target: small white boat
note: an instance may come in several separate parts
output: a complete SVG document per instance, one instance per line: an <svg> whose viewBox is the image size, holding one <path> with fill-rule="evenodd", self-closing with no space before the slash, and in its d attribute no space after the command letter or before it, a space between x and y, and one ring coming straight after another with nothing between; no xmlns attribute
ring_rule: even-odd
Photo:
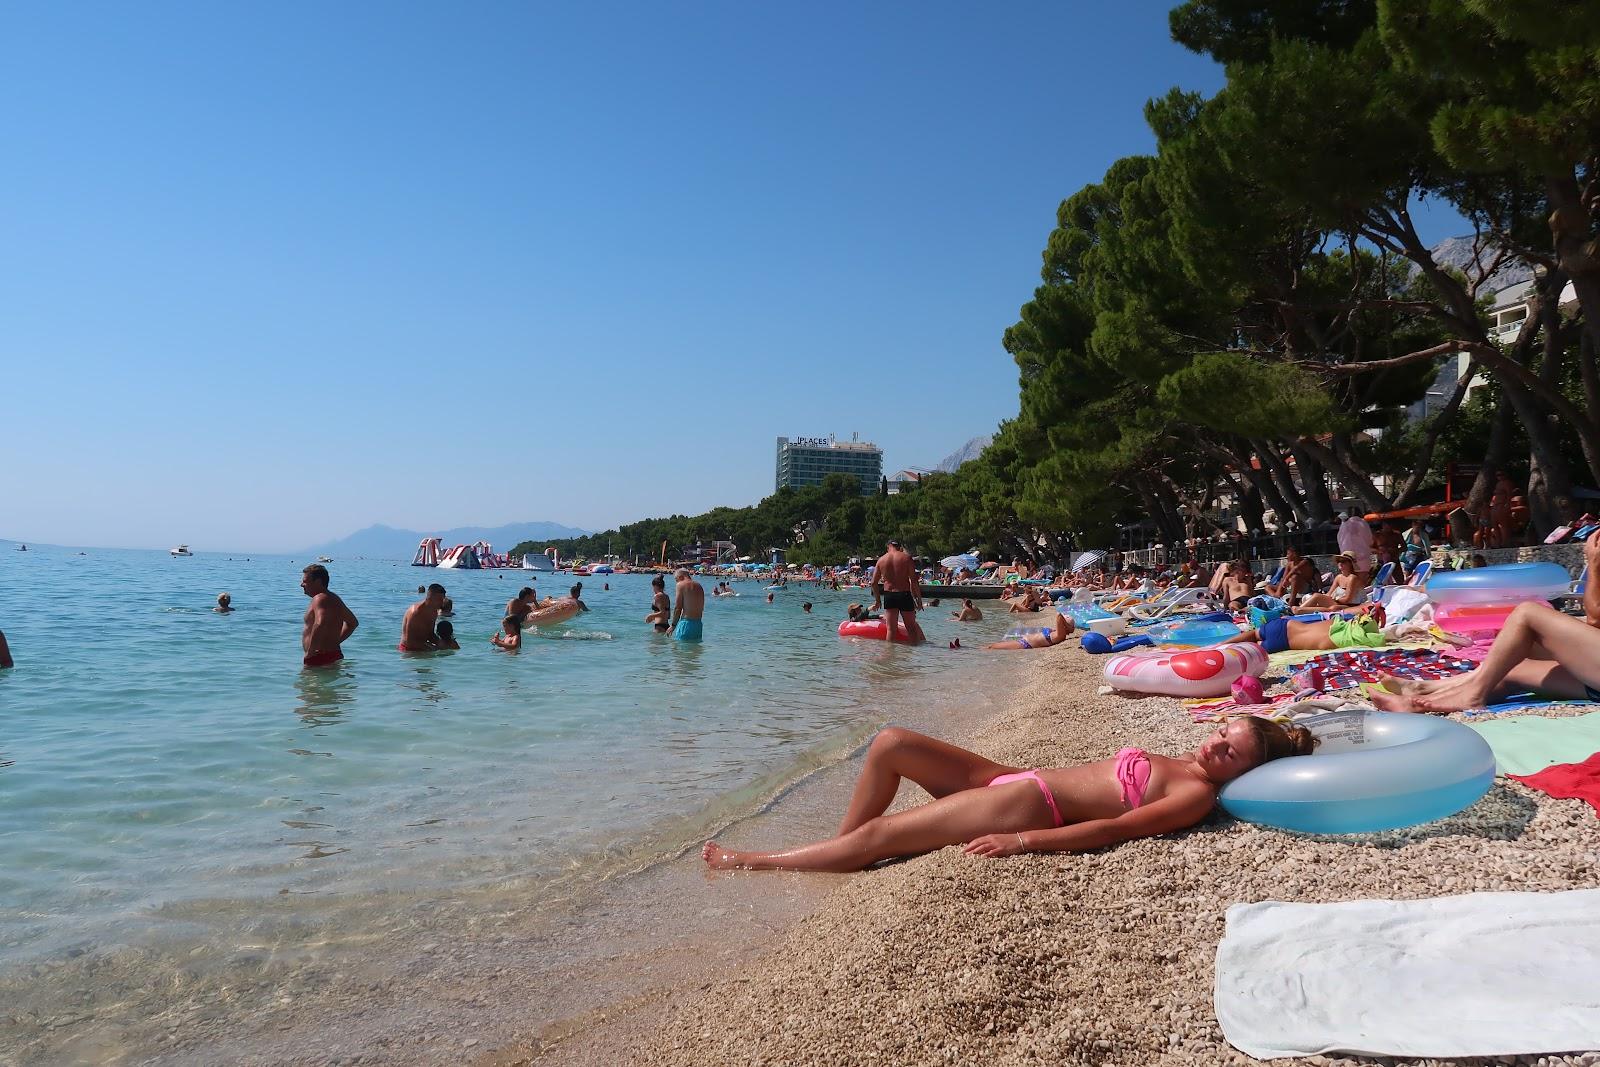
<svg viewBox="0 0 1600 1067"><path fill-rule="evenodd" d="M331 557L319 556L316 561L319 564L328 564L334 562L334 561Z"/></svg>
<svg viewBox="0 0 1600 1067"><path fill-rule="evenodd" d="M172 557L189 557L195 555L187 545L179 545L170 549L169 552Z"/></svg>

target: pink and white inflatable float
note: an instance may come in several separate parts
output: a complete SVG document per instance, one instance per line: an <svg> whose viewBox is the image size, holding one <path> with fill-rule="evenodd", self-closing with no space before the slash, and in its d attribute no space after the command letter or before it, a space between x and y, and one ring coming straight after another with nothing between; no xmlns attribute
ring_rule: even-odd
<svg viewBox="0 0 1600 1067"><path fill-rule="evenodd" d="M1242 642L1206 648L1177 651L1141 651L1112 656L1104 670L1105 681L1117 690L1187 697L1211 697L1228 695L1233 681L1242 676L1260 677L1268 666L1268 655L1260 645L1252 642Z"/></svg>

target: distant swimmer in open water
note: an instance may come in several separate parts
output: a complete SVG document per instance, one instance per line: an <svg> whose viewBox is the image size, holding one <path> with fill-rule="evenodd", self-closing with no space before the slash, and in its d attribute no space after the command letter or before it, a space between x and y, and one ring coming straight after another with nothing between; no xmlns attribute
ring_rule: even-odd
<svg viewBox="0 0 1600 1067"><path fill-rule="evenodd" d="M902 625L910 643L921 643L927 639L916 618L916 613L922 609L922 598L914 562L898 541L892 539L887 542L887 550L877 561L873 580L874 610L882 606L886 621L885 640L897 641L897 633Z"/></svg>
<svg viewBox="0 0 1600 1067"><path fill-rule="evenodd" d="M331 592L329 571L319 563L304 567L301 588L312 601L304 619L302 642L305 666L314 667L329 666L343 659L341 645L358 627L359 621L338 595Z"/></svg>
<svg viewBox="0 0 1600 1067"><path fill-rule="evenodd" d="M811 602L806 602L802 604L802 611L807 614L811 613L813 606Z"/></svg>
<svg viewBox="0 0 1600 1067"><path fill-rule="evenodd" d="M231 598L230 594L226 592L218 593L216 600L216 606L214 612L223 614L230 613L234 610L231 606Z"/></svg>
<svg viewBox="0 0 1600 1067"><path fill-rule="evenodd" d="M424 599L410 606L403 617L401 638L398 647L401 652L423 652L436 650L435 625L446 597L446 590L441 584L433 583L427 587Z"/></svg>
<svg viewBox="0 0 1600 1067"><path fill-rule="evenodd" d="M658 574L651 579L653 594L650 612L643 621L652 624L657 633L666 633L670 628L670 620L672 613L672 599L664 592L665 578Z"/></svg>
<svg viewBox="0 0 1600 1067"><path fill-rule="evenodd" d="M705 595L703 587L693 579L692 572L685 568L679 568L675 573L676 582L674 606L671 620L674 639L687 642L700 642L703 636L702 618Z"/></svg>

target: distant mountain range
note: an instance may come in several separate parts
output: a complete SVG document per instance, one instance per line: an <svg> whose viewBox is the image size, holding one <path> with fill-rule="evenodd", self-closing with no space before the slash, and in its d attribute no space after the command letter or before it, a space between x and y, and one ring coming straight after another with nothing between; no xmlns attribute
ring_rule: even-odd
<svg viewBox="0 0 1600 1067"><path fill-rule="evenodd" d="M1473 265L1473 239L1470 235L1446 238L1431 249L1434 259L1440 264L1460 271L1470 279L1476 275L1478 268ZM1486 296L1532 278L1534 273L1529 265L1519 260L1508 260L1497 269L1480 292ZM1486 247L1481 254L1482 261L1486 267L1496 253L1492 247Z"/></svg>
<svg viewBox="0 0 1600 1067"><path fill-rule="evenodd" d="M426 537L439 536L444 547L487 541L499 552L504 552L525 540L544 540L585 536L592 532L551 522L522 522L496 527L465 527L425 532L394 528L379 524L368 527L343 538L304 549L301 554L327 555L334 558L360 556L388 559L411 559L421 541Z"/></svg>
<svg viewBox="0 0 1600 1067"><path fill-rule="evenodd" d="M993 441L993 435L986 434L975 437L969 440L959 449L939 462L934 470L942 472L954 472L964 463L977 458L981 453Z"/></svg>

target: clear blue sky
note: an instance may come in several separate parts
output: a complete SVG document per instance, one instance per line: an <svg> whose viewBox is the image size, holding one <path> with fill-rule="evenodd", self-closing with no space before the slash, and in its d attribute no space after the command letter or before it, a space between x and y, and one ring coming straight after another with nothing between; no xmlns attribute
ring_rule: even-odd
<svg viewBox="0 0 1600 1067"><path fill-rule="evenodd" d="M1165 2L1122 3L640 4L13 4L0 11L5 151L0 161L0 404L8 456L0 476L0 536L57 543L270 551L330 540L373 522L421 529L545 519L598 529L650 515L752 503L772 490L774 437L858 432L884 447L887 467L927 466L1016 411L1015 369L999 340L1031 293L1057 204L1121 156L1153 148L1140 108L1173 85L1214 92L1221 71L1168 41Z"/></svg>

